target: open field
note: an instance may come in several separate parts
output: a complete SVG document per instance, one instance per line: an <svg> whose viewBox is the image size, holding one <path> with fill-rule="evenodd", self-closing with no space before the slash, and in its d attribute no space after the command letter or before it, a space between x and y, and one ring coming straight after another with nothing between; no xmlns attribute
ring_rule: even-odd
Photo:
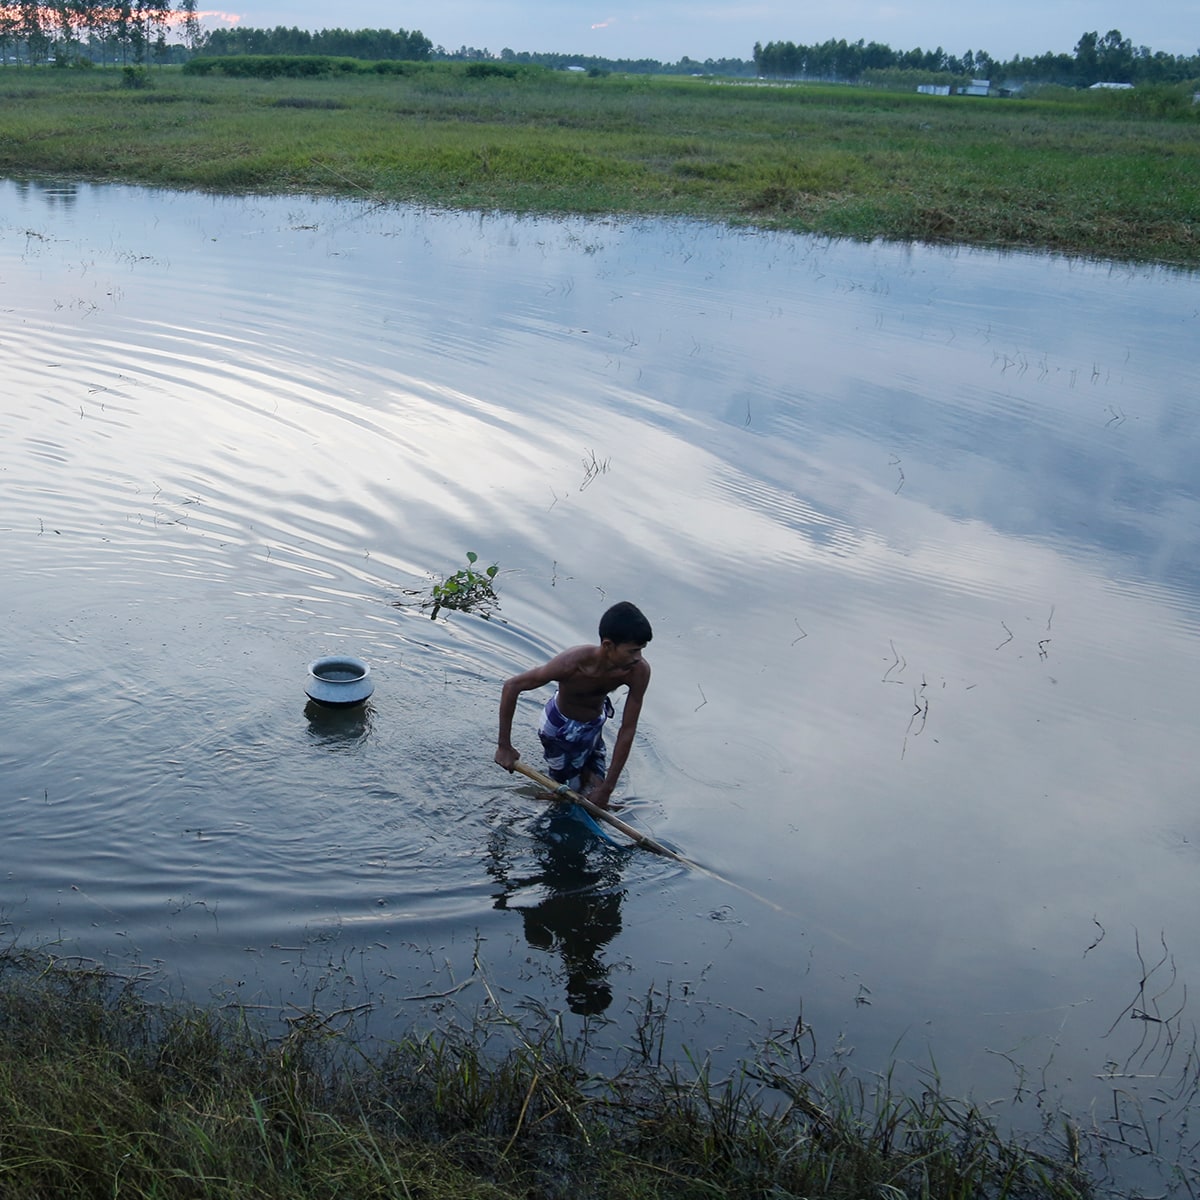
<svg viewBox="0 0 1200 1200"><path fill-rule="evenodd" d="M1094 257L1188 265L1200 264L1200 110L1187 89L1012 99L931 96L818 85L776 85L658 77L600 76L519 69L510 74L471 74L472 64L409 64L389 75L351 69L313 78L235 78L184 74L177 69L0 69L0 172L10 176L58 175L220 191L339 194L460 208L522 212L684 216L823 235L1042 249Z"/></svg>

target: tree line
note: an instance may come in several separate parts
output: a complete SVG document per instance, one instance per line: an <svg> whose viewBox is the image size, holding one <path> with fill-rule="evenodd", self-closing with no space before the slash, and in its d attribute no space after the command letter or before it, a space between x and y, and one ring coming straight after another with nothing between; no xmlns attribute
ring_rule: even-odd
<svg viewBox="0 0 1200 1200"><path fill-rule="evenodd" d="M674 63L666 63L653 59L609 59L601 57L575 54L515 51L506 47L498 54L501 61L522 65L529 64L560 70L574 68L594 72L617 72L628 74L718 75L752 77L756 72L754 61L725 57L718 59L694 60L687 56ZM490 51L463 47L458 51L440 56L457 58L490 56Z"/></svg>
<svg viewBox="0 0 1200 1200"><path fill-rule="evenodd" d="M0 4L0 62L22 61L33 64L51 61L145 62L153 58L165 61L171 54L167 34L178 29L195 44L201 36L196 0L181 0L173 11L170 0L10 0Z"/></svg>
<svg viewBox="0 0 1200 1200"><path fill-rule="evenodd" d="M941 48L898 51L880 42L831 40L811 45L782 41L754 44L752 59L724 58L663 63L653 59L611 60L590 56L481 49L464 45L454 51L435 45L420 31L377 29L325 29L315 32L279 26L272 29L238 27L203 31L194 0L131 0L0 0L0 62L73 64L179 62L195 55L314 55L384 61L467 60L646 74L704 74L856 82L901 72L925 82L973 78L1086 87L1098 82L1167 83L1200 78L1200 55L1178 56L1136 47L1117 30L1083 33L1071 54L1051 53L1000 61L981 49L954 55Z"/></svg>
<svg viewBox="0 0 1200 1200"><path fill-rule="evenodd" d="M1032 57L1018 56L1006 61L997 60L981 49L954 56L942 49L897 51L879 42L831 40L813 46L788 42L756 43L753 54L756 73L764 77L852 82L870 78L875 73L902 71L922 74L931 82L940 79L984 78L993 81L1052 83L1072 87L1088 87L1100 82L1136 84L1176 82L1200 78L1200 51L1191 56L1176 56L1135 46L1115 28L1102 36L1095 31L1082 34L1072 53L1047 53Z"/></svg>
<svg viewBox="0 0 1200 1200"><path fill-rule="evenodd" d="M429 38L419 31L376 29L325 29L313 32L292 28L261 29L235 27L215 30L203 37L196 49L207 56L250 55L314 55L354 58L378 61L426 61L432 56L433 46Z"/></svg>
<svg viewBox="0 0 1200 1200"><path fill-rule="evenodd" d="M386 30L323 30L314 34L295 28L257 29L238 27L213 31L202 38L197 48L204 56L253 55L317 55L381 60L398 59L413 61L451 61L539 66L559 70L574 68L596 72L618 72L632 74L701 74L754 75L755 68L752 60L728 59L697 61L684 56L678 63L666 64L654 59L615 59L557 52L518 52L507 47L496 53L487 48L463 45L453 51L441 45L434 46L422 33L399 31L394 34Z"/></svg>
<svg viewBox="0 0 1200 1200"><path fill-rule="evenodd" d="M329 29L313 32L292 28L259 29L240 27L203 31L198 18L197 0L146 0L5 0L0 0L0 62L47 63L70 66L94 63L179 63L195 55L320 55L378 60L422 61L432 56L432 42L419 31L376 29Z"/></svg>

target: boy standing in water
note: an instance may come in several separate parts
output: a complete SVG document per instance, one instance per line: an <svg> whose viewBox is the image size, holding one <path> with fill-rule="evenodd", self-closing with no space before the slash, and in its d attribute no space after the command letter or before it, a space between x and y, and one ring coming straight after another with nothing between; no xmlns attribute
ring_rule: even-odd
<svg viewBox="0 0 1200 1200"><path fill-rule="evenodd" d="M493 760L512 773L519 754L510 741L517 700L521 694L553 682L559 686L545 706L539 728L549 775L602 807L608 807L611 794L632 746L644 696L650 679L650 668L641 653L652 638L651 624L634 604L623 601L606 610L599 623L600 645L580 645L564 651L545 664L509 678L503 686L500 704L498 744ZM607 766L602 726L615 713L608 694L623 685L629 688L614 746L611 767Z"/></svg>

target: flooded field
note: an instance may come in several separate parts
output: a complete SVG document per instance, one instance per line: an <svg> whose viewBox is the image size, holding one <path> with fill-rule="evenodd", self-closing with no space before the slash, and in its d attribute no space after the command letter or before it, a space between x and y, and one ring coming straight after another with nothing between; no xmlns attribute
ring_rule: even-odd
<svg viewBox="0 0 1200 1200"><path fill-rule="evenodd" d="M0 183L0 534L4 553L0 752L0 921L7 936L149 971L163 993L277 1009L315 1001L365 1005L378 1034L481 1001L481 977L511 1004L543 1007L620 1045L649 1002L665 1011L668 1046L731 1063L772 1030L801 1030L813 1060L869 1075L895 1061L1032 1123L1062 1106L1096 1146L1147 1150L1141 1162L1195 1170L1186 1122L1196 1087L1192 993L1200 976L1200 768L1191 744L1200 660L1200 444L1195 395L1200 289L1196 276L1012 254L829 243L688 224L515 220L302 199L219 198L123 188ZM570 835L525 784L491 763L501 680L594 635L600 612L616 599L634 600L653 622L652 682L620 799L624 817L728 880ZM339 714L306 701L306 664L329 653L368 660L376 688L365 708ZM467 563L498 564L495 615L430 611L431 585ZM516 744L538 764L533 695L518 709Z"/></svg>

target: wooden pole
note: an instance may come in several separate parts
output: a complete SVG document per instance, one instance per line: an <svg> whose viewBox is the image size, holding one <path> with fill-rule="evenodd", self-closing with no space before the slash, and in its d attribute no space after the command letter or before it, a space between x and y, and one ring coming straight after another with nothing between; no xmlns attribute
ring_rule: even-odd
<svg viewBox="0 0 1200 1200"><path fill-rule="evenodd" d="M597 805L585 797L534 768L527 766L521 759L514 762L514 770L534 781L557 797L579 805L594 818L607 823L622 832L639 846L688 867L736 889L777 911L783 912L782 907L760 895L669 849L622 820L613 813Z"/></svg>
<svg viewBox="0 0 1200 1200"><path fill-rule="evenodd" d="M537 783L555 795L578 805L596 819L607 823L620 831L641 847L689 866L695 865L622 820L610 811L597 805L585 797L519 760L514 765L514 769Z"/></svg>

